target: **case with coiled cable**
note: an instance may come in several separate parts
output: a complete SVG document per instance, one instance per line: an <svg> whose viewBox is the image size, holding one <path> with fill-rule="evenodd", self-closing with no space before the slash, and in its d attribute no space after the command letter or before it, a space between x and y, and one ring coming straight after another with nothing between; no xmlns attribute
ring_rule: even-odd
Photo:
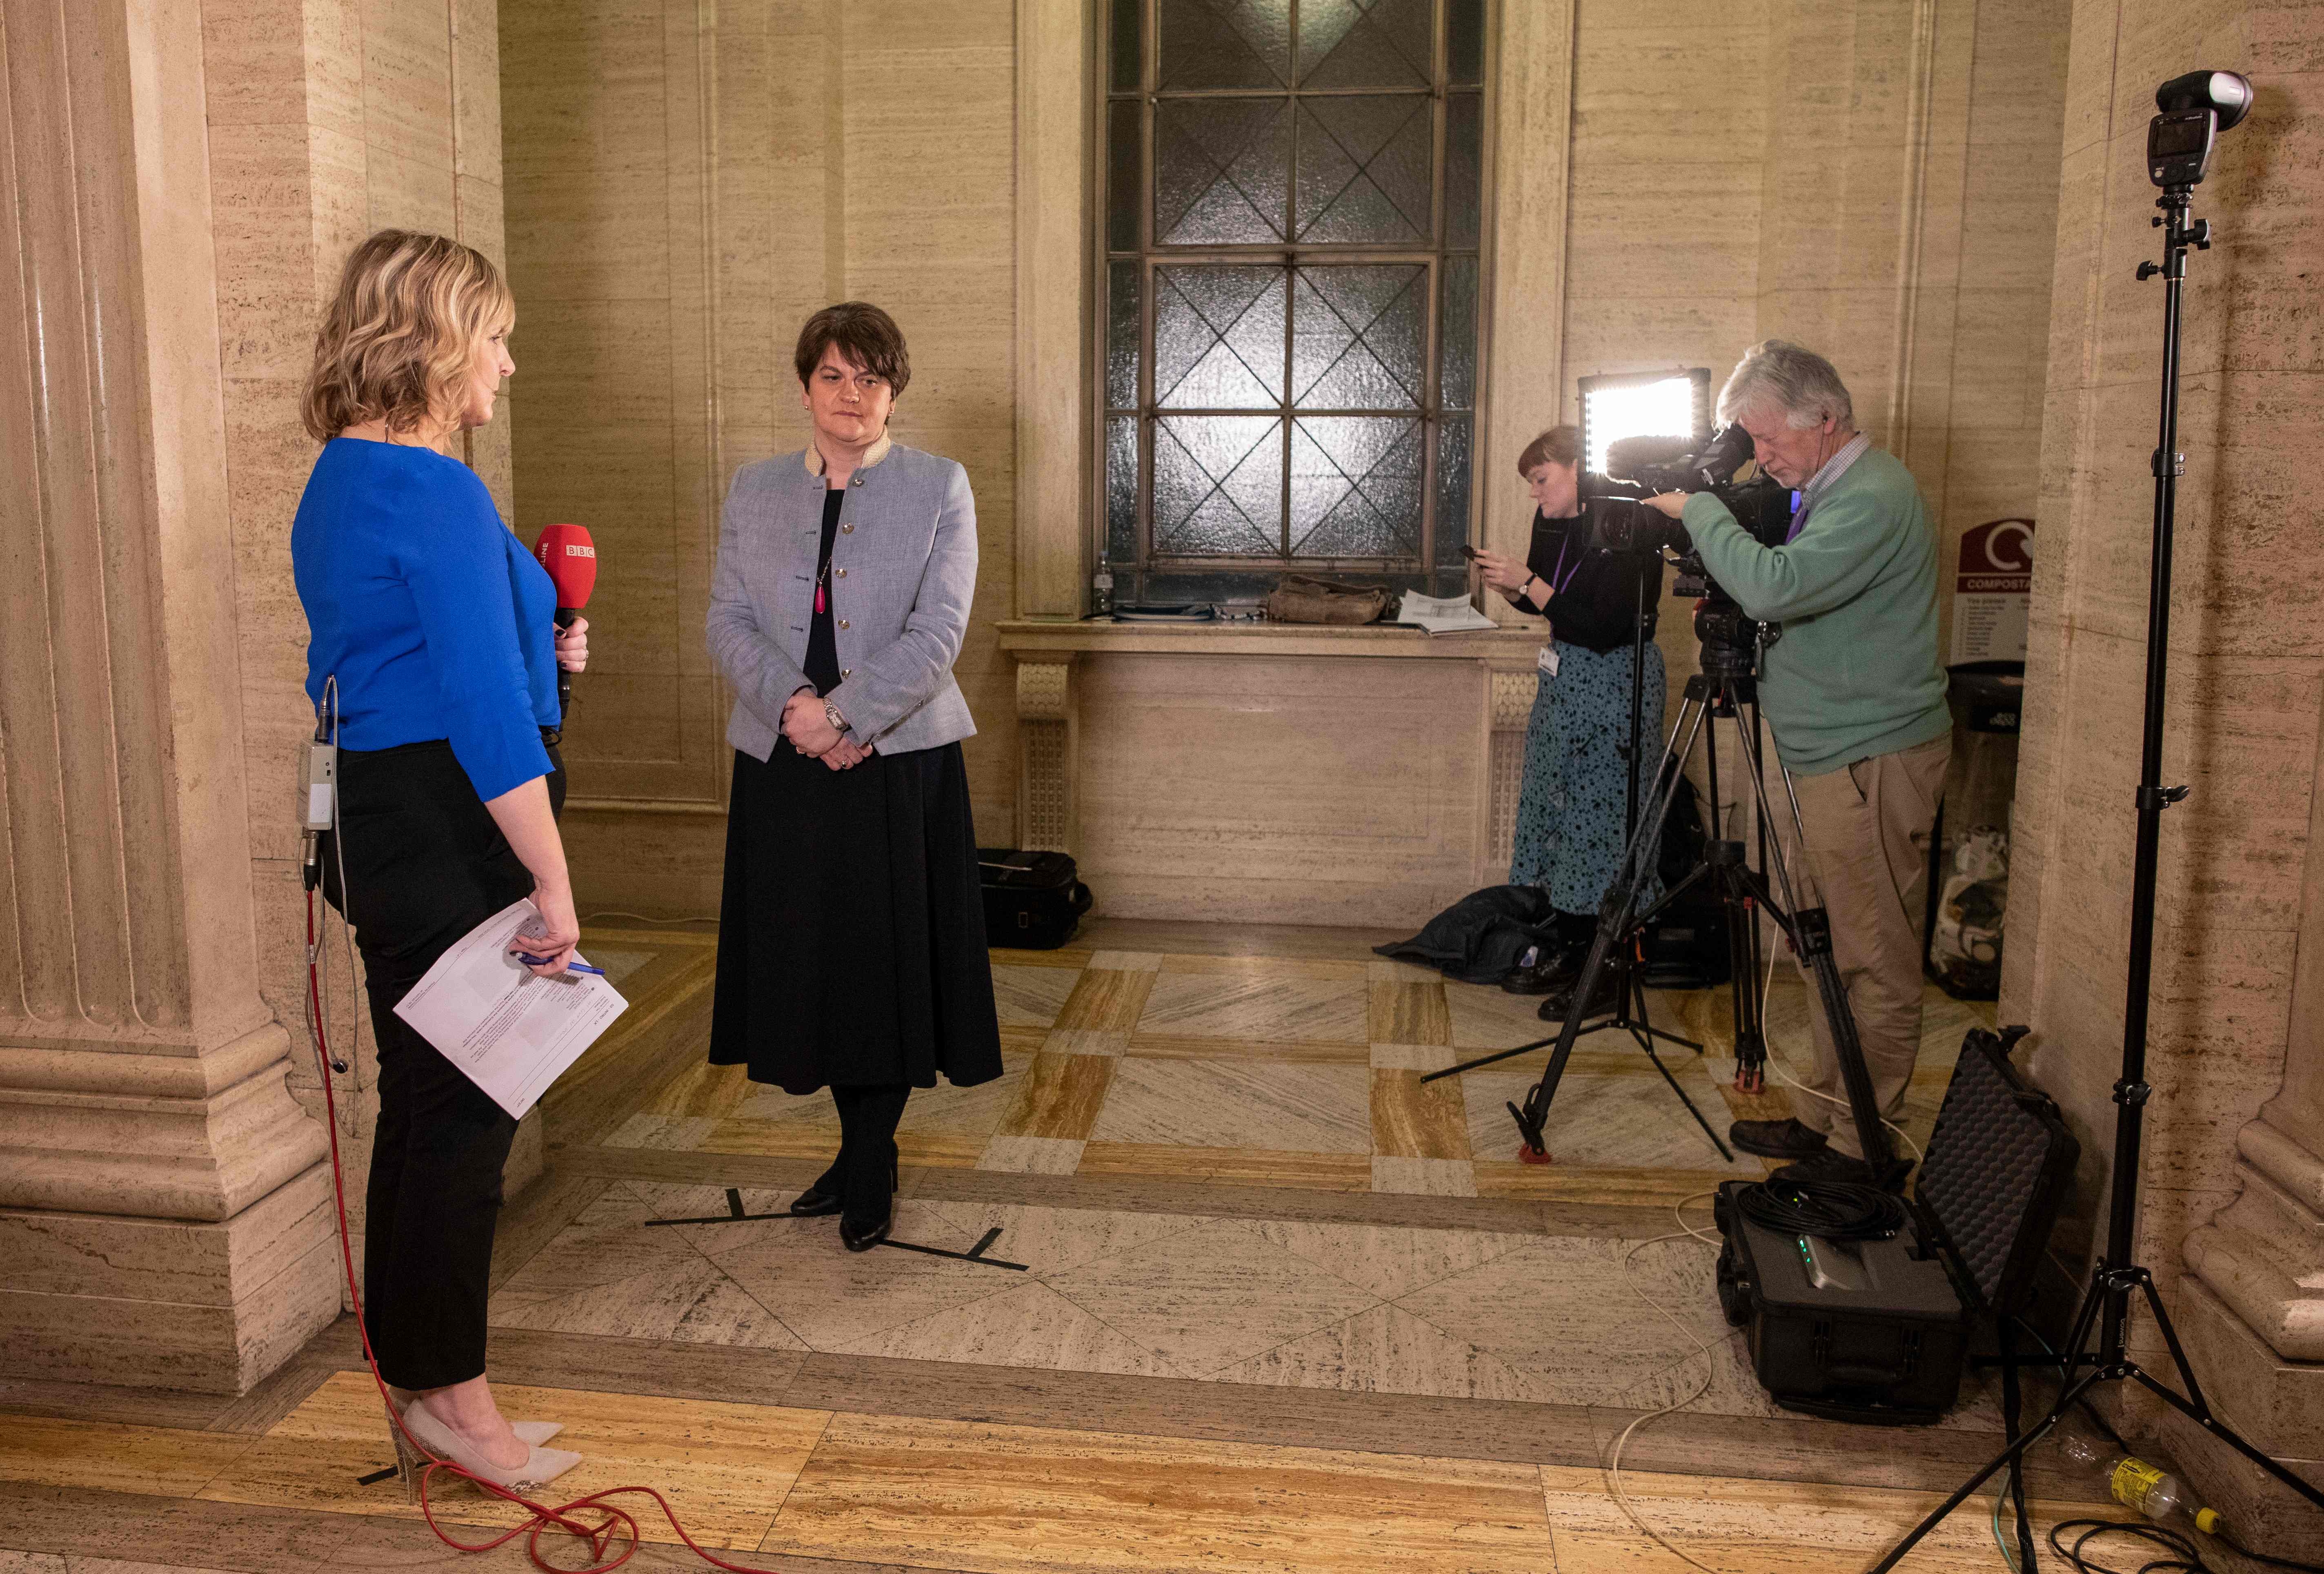
<svg viewBox="0 0 2324 1574"><path fill-rule="evenodd" d="M1745 1194L1762 1183L1729 1181L1720 1187L1715 1213L1727 1242L1719 1263L1720 1295L1729 1323L1744 1328L1756 1376L1780 1407L1825 1418L1887 1424L1928 1424L1955 1403L1967 1352L1967 1318L1947 1269L1925 1246L1915 1225L1900 1211L1890 1220L1897 1233L1849 1240L1775 1227Z"/></svg>
<svg viewBox="0 0 2324 1574"><path fill-rule="evenodd" d="M1928 1424L1956 1401L1971 1320L1979 1316L2008 1317L2023 1309L2080 1151L2052 1100L2024 1084L2008 1058L2024 1028L1999 1032L1974 1029L1966 1036L1910 1199L1886 1198L1864 1188L1812 1186L1793 1191L1771 1183L1726 1182L1720 1190L1715 1212L1726 1242L1719 1264L1720 1295L1729 1323L1747 1329L1756 1375L1779 1406L1828 1418L1889 1424Z"/></svg>

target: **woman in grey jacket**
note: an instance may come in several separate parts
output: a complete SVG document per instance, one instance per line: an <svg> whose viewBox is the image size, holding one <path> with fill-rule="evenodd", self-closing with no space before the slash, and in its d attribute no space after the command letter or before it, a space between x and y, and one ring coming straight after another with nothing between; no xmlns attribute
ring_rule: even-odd
<svg viewBox="0 0 2324 1574"><path fill-rule="evenodd" d="M726 736L735 750L709 1060L801 1096L830 1087L843 1128L839 1156L790 1208L795 1214L839 1214L845 1245L864 1251L887 1236L897 1168L896 1130L912 1087L987 1082L1002 1070L962 739L975 729L952 671L967 626L978 566L973 498L960 464L891 442L887 421L910 375L904 339L890 316L869 303L847 302L818 311L803 328L794 357L814 433L807 449L742 468L726 497L707 625L708 650L737 695Z"/></svg>

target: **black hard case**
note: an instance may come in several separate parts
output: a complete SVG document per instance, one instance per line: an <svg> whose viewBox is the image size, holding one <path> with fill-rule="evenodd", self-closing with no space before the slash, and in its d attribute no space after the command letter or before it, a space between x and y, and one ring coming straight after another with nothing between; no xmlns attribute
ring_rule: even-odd
<svg viewBox="0 0 2324 1574"><path fill-rule="evenodd" d="M988 943L994 947L1036 949L1057 949L1070 942L1093 900L1088 888L1078 881L1075 859L1060 852L982 848L978 849Z"/></svg>
<svg viewBox="0 0 2324 1574"><path fill-rule="evenodd" d="M1747 1182L1728 1182L1720 1190L1717 1217L1727 1241L1719 1265L1720 1292L1730 1323L1747 1328L1756 1374L1779 1406L1858 1422L1931 1422L1956 1400L1971 1315L2011 1316L2032 1298L2036 1271L2079 1158L2079 1146L2050 1097L2027 1086L2008 1057L2024 1027L1997 1033L1977 1028L1966 1036L1908 1203L1909 1223L1902 1236L1864 1247L1868 1289L1847 1291L1812 1286L1794 1239L1752 1225L1736 1210L1732 1196Z"/></svg>
<svg viewBox="0 0 2324 1574"><path fill-rule="evenodd" d="M1947 1255L1967 1302L1975 1310L2006 1317L2021 1311L2033 1296L2036 1273L2079 1160L2079 1145L2051 1097L2027 1086L2008 1056L2025 1028L2012 1027L1997 1033L1978 1028L1967 1035L1914 1186L1912 1205L1925 1237Z"/></svg>
<svg viewBox="0 0 2324 1574"><path fill-rule="evenodd" d="M1967 1351L1966 1317L1945 1266L1924 1250L1914 1226L1892 1239L1855 1244L1865 1287L1851 1289L1813 1283L1796 1237L1753 1224L1737 1210L1733 1196L1747 1181L1721 1185L1717 1208L1728 1244L1720 1262L1720 1293L1730 1320L1745 1328L1756 1375L1779 1406L1806 1413L1865 1422L1924 1424L1937 1420L1956 1400Z"/></svg>

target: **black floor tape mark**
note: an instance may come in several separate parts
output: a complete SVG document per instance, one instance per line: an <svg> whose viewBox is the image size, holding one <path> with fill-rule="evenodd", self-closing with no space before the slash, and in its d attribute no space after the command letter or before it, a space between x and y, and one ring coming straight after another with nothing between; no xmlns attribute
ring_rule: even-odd
<svg viewBox="0 0 2324 1574"><path fill-rule="evenodd" d="M890 1239L880 1245L928 1255L964 1261L1011 1271L1029 1272L1028 1265L984 1255L1002 1234L1001 1227L992 1227L967 1253L957 1252ZM724 1189L729 1211L723 1215L643 1221L649 1227L725 1223L741 1221L788 1220L803 1217L786 1212L755 1214L745 1211L738 1187Z"/></svg>

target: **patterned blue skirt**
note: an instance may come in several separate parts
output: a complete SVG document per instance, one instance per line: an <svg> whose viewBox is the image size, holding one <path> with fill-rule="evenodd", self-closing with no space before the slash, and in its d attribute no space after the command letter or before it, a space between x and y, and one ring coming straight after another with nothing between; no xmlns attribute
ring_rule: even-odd
<svg viewBox="0 0 2324 1574"><path fill-rule="evenodd" d="M1601 898L1618 873L1624 847L1631 696L1631 650L1628 645L1602 653L1558 640L1559 673L1542 672L1529 722L1509 883L1545 888L1554 907L1569 913L1595 914ZM1666 682L1662 652L1651 642L1645 648L1639 790L1642 813L1652 802L1652 771L1660 755ZM1658 898L1662 885L1655 876L1641 897L1641 906Z"/></svg>

